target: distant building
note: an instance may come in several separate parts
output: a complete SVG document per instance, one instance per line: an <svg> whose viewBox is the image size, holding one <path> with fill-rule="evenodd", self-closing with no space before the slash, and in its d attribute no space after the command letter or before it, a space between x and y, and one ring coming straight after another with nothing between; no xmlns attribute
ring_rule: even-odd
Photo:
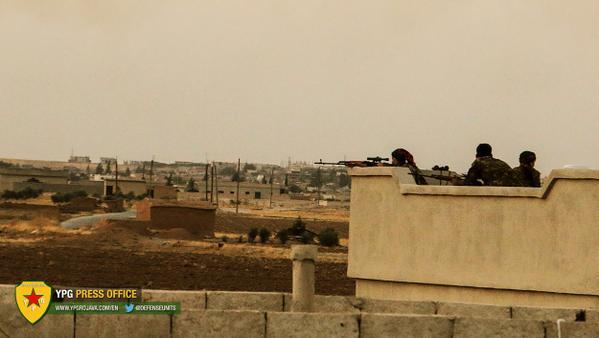
<svg viewBox="0 0 599 338"><path fill-rule="evenodd" d="M144 194L147 194L149 198L164 199L177 199L177 188L170 186L155 184L148 184L145 180L125 179L118 178L118 188L122 194L127 194L132 193L137 196ZM104 196L110 196L116 193L117 183L114 177L104 178Z"/></svg>
<svg viewBox="0 0 599 338"><path fill-rule="evenodd" d="M131 192L136 195L141 195L147 193L147 184L145 180L123 179L118 178L118 188L122 194L127 194ZM117 191L117 182L114 177L108 178L107 176L104 180L104 195L109 196L114 195Z"/></svg>
<svg viewBox="0 0 599 338"><path fill-rule="evenodd" d="M14 184L26 182L40 183L57 184L68 184L69 173L65 171L57 171L33 169L22 170L20 169L0 169L0 191L9 190L16 190Z"/></svg>
<svg viewBox="0 0 599 338"><path fill-rule="evenodd" d="M67 161L70 163L91 163L89 156L71 156L69 160Z"/></svg>
<svg viewBox="0 0 599 338"><path fill-rule="evenodd" d="M116 158L106 157L100 157L100 163L104 164L108 164L108 163L112 164L118 160Z"/></svg>
<svg viewBox="0 0 599 338"><path fill-rule="evenodd" d="M246 182L240 182L239 193L239 199L269 199L271 192L271 185L269 184L250 183ZM236 195L237 183L229 181L218 181L218 192L219 198L223 198L236 199ZM272 184L272 190L273 198L277 198L281 196L282 187L278 184ZM199 186L200 193L202 191L201 186Z"/></svg>
<svg viewBox="0 0 599 338"><path fill-rule="evenodd" d="M102 183L85 180L69 182L69 173L65 171L41 170L37 169L17 170L4 169L0 171L0 191L9 190L16 191L20 191L27 188L38 189L47 192L64 193L78 191L84 191L91 195L102 193Z"/></svg>

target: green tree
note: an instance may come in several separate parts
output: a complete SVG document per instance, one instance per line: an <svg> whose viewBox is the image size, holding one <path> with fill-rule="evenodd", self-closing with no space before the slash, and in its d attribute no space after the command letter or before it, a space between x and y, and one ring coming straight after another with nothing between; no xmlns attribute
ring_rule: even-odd
<svg viewBox="0 0 599 338"><path fill-rule="evenodd" d="M173 172L170 172L168 176L165 176L166 181L166 185L168 186L172 186L173 184Z"/></svg>
<svg viewBox="0 0 599 338"><path fill-rule="evenodd" d="M106 168L104 173L107 174L111 174L112 172L111 166L109 161L106 165Z"/></svg>
<svg viewBox="0 0 599 338"><path fill-rule="evenodd" d="M220 168L219 169L219 175L227 176L231 176L235 174L237 171L234 167L228 166L224 166Z"/></svg>
<svg viewBox="0 0 599 338"><path fill-rule="evenodd" d="M301 193L303 190L302 191L301 187L298 186L294 184L289 187L289 191L292 193Z"/></svg>
<svg viewBox="0 0 599 338"><path fill-rule="evenodd" d="M246 163L243 168L243 172L247 172L249 170L256 170L256 166L255 165L250 163Z"/></svg>
<svg viewBox="0 0 599 338"><path fill-rule="evenodd" d="M192 178L190 178L187 183L185 190L187 192L198 192L198 191L195 184L195 180Z"/></svg>
<svg viewBox="0 0 599 338"><path fill-rule="evenodd" d="M131 176L131 172L129 168L130 167L127 167L124 173L125 178L126 177L130 177Z"/></svg>
<svg viewBox="0 0 599 338"><path fill-rule="evenodd" d="M232 181L235 182L243 182L245 180L243 176L241 176L237 173L235 173L232 177Z"/></svg>
<svg viewBox="0 0 599 338"><path fill-rule="evenodd" d="M103 164L99 163L96 168L96 174L104 174L104 170L102 165Z"/></svg>

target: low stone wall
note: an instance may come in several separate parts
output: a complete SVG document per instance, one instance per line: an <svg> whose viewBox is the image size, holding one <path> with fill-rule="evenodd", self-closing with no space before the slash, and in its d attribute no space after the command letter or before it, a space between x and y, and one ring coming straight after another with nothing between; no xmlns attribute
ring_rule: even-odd
<svg viewBox="0 0 599 338"><path fill-rule="evenodd" d="M93 211L98 208L99 204L99 200L95 198L89 197L79 197L73 199L69 202L59 206L61 212L66 213L73 213L85 211Z"/></svg>
<svg viewBox="0 0 599 338"><path fill-rule="evenodd" d="M13 190L18 191L22 190L26 188L39 189L43 190L44 192L65 193L72 193L78 191L84 191L91 195L103 195L103 182L98 182L88 181L84 184L75 183L71 184L57 184L47 183L25 182L17 182L13 183Z"/></svg>
<svg viewBox="0 0 599 338"><path fill-rule="evenodd" d="M239 292L142 290L142 300L147 301L181 301L182 311L178 315L48 315L34 326L25 321L17 311L14 301L14 285L0 286L0 337L26 337L30 336L45 337L149 337L229 337L233 336L256 337L391 337L467 337L492 336L557 337L557 318L566 319L561 325L561 337L587 337L599 336L599 309L557 309L428 302L389 301L336 296L316 296L315 313L288 313L289 293L261 293Z"/></svg>
<svg viewBox="0 0 599 338"><path fill-rule="evenodd" d="M13 203L9 202L0 204L0 218L11 219L9 218L18 219L25 219L44 218L54 220L60 220L60 211L58 207L53 205L42 205L22 203Z"/></svg>

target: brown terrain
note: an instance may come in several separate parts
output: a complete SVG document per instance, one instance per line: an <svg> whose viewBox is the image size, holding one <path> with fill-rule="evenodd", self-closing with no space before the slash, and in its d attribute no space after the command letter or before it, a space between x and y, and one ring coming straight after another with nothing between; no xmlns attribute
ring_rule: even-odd
<svg viewBox="0 0 599 338"><path fill-rule="evenodd" d="M15 284L24 280L44 280L52 285L92 287L127 287L161 289L255 291L291 292L291 262L289 258L290 244L269 243L265 244L248 243L245 235L251 227L265 227L274 232L291 225L294 219L231 214L218 212L216 223L216 239L196 239L184 229L178 228L158 232L147 228L147 223L139 221L105 221L92 227L72 230L62 228L55 219L40 215L24 218L22 210L17 210L13 215L5 210L0 220L0 284ZM346 295L354 293L354 281L346 277L347 247L342 246L334 248L320 248L316 272L316 293ZM347 237L347 221L328 221L309 219L305 221L309 229L317 232L327 227L335 228L342 237ZM222 240L224 235L227 239L226 244Z"/></svg>

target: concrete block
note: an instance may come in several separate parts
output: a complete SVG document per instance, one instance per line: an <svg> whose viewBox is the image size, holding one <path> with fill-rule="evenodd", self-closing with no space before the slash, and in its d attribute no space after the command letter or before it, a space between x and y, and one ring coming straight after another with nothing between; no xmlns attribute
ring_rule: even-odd
<svg viewBox="0 0 599 338"><path fill-rule="evenodd" d="M599 322L599 309L589 309L585 311L586 313L586 314L585 318L587 322Z"/></svg>
<svg viewBox="0 0 599 338"><path fill-rule="evenodd" d="M531 321L515 320L511 319L507 320L502 320L479 318L456 318L454 324L454 332L453 337L533 337L544 338L545 332L543 322L535 321Z"/></svg>
<svg viewBox="0 0 599 338"><path fill-rule="evenodd" d="M147 314L139 315L130 315L82 314L76 316L75 337L80 338L109 337L109 338L118 337L170 337L170 324L171 320L170 315L151 315Z"/></svg>
<svg viewBox="0 0 599 338"><path fill-rule="evenodd" d="M74 317L72 314L56 315L46 315L39 321L35 325L31 325L20 313L14 300L14 295L11 296L12 303L6 302L7 298L3 294L3 299L0 305L0 337L65 337L72 338L74 329ZM12 286L12 291L14 294L14 286Z"/></svg>
<svg viewBox="0 0 599 338"><path fill-rule="evenodd" d="M266 326L266 317L264 312L254 311L236 311L214 310L207 310L205 311L186 311L173 316L173 337L264 337Z"/></svg>
<svg viewBox="0 0 599 338"><path fill-rule="evenodd" d="M180 302L182 311L191 310L206 310L206 292L202 291L182 291L160 290L142 290L142 300L145 302L151 301L156 302Z"/></svg>
<svg viewBox="0 0 599 338"><path fill-rule="evenodd" d="M292 260L309 260L313 261L316 259L318 251L318 246L314 245L292 245L291 249L290 258Z"/></svg>
<svg viewBox="0 0 599 338"><path fill-rule="evenodd" d="M576 321L576 314L581 310L573 309L543 308L521 307L512 307L512 319L523 320L550 321L555 321L558 319L564 319L567 321Z"/></svg>
<svg viewBox="0 0 599 338"><path fill-rule="evenodd" d="M301 313L277 312L267 312L267 326L266 333L267 337L359 337L359 326L358 321L359 315L355 314Z"/></svg>
<svg viewBox="0 0 599 338"><path fill-rule="evenodd" d="M247 292L232 292L208 291L206 309L211 310L245 310L268 311L283 311L283 305L284 297L282 293L266 292L261 293Z"/></svg>
<svg viewBox="0 0 599 338"><path fill-rule="evenodd" d="M386 313L409 314L430 315L434 315L436 308L435 303L424 301L420 302L414 301L402 301L382 300L362 298L356 300L361 308L362 312L375 313Z"/></svg>
<svg viewBox="0 0 599 338"><path fill-rule="evenodd" d="M561 330L561 337L575 338L576 337L599 337L599 323L583 322L563 322L560 324ZM558 338L557 326L557 322L546 322L545 324L546 330L546 338Z"/></svg>
<svg viewBox="0 0 599 338"><path fill-rule="evenodd" d="M450 317L391 314L384 314L364 313L361 317L361 337L452 337L453 329L453 321Z"/></svg>
<svg viewBox="0 0 599 338"><path fill-rule="evenodd" d="M313 312L323 312L346 313L360 313L359 303L354 297L334 296L316 295L314 301L313 308ZM292 294L284 294L285 300L285 311L287 312L291 311L291 304Z"/></svg>
<svg viewBox="0 0 599 338"><path fill-rule="evenodd" d="M437 303L437 315L443 315L461 317L473 317L495 319L511 319L511 311L510 307L504 306L499 306L475 304L449 303Z"/></svg>

